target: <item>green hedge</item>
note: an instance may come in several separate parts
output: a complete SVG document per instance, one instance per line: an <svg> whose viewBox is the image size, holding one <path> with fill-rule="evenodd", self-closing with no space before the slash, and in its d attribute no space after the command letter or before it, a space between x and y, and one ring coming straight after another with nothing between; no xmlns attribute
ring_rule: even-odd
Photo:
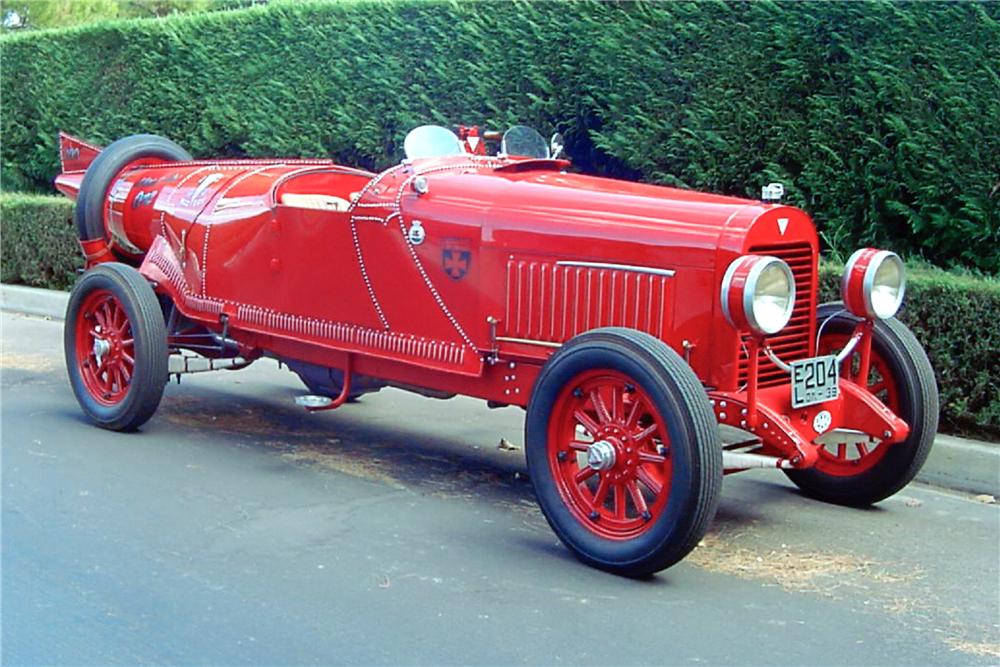
<svg viewBox="0 0 1000 667"><path fill-rule="evenodd" d="M496 128L519 122L566 132L568 152L583 169L735 194L756 194L767 181L784 181L791 202L813 213L827 243L837 252L863 244L886 245L944 266L958 262L988 272L1000 272L1000 73L1000 3L772 2L510 2L273 2L266 7L12 35L1 38L4 70L0 80L3 189L48 190L56 169L56 130L63 129L103 143L139 131L170 135L198 155L324 155L370 169L398 159L405 131L420 123L483 123Z"/></svg>
<svg viewBox="0 0 1000 667"><path fill-rule="evenodd" d="M912 328L927 351L936 370L941 393L943 430L971 434L1000 438L1000 326L1000 282L947 272L927 267L910 267L906 302L899 318ZM75 271L83 264L72 221L72 201L59 197L0 195L0 265L3 281L65 290L73 283ZM821 267L821 299L827 301L839 299L839 281L842 267L825 262Z"/></svg>
<svg viewBox="0 0 1000 667"><path fill-rule="evenodd" d="M79 248L73 217L73 202L66 198L35 195L0 195L0 281L7 283L20 283L33 286L67 290L74 282L77 270L83 267L83 256Z"/></svg>

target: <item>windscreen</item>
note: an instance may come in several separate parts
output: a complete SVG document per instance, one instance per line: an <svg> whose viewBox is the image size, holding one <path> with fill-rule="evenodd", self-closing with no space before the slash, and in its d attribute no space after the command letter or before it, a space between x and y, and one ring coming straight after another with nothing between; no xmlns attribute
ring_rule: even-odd
<svg viewBox="0 0 1000 667"><path fill-rule="evenodd" d="M516 125L507 130L503 136L501 144L501 153L512 156L546 159L550 157L549 148L543 137L533 128L522 125Z"/></svg>
<svg viewBox="0 0 1000 667"><path fill-rule="evenodd" d="M455 133L445 127L433 125L424 125L411 130L407 135L404 141L404 150L407 158L411 159L461 154L464 152L461 142Z"/></svg>

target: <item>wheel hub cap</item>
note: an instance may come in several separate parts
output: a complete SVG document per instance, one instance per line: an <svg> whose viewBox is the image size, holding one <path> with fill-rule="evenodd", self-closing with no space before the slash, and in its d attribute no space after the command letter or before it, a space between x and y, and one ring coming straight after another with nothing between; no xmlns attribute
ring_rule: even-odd
<svg viewBox="0 0 1000 667"><path fill-rule="evenodd" d="M611 468L615 465L615 449L613 445L605 440L594 442L587 450L587 462L590 467L595 470L607 470Z"/></svg>
<svg viewBox="0 0 1000 667"><path fill-rule="evenodd" d="M93 352L99 364L103 357L111 351L111 344L109 340L100 338L94 338Z"/></svg>

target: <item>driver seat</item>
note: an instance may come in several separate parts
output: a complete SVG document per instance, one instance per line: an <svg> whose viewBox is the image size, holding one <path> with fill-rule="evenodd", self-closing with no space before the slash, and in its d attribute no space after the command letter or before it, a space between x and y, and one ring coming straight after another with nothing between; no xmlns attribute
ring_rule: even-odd
<svg viewBox="0 0 1000 667"><path fill-rule="evenodd" d="M285 193L281 195L281 204L292 207L343 212L348 210L350 206L350 202L342 198L330 195L322 194L313 194Z"/></svg>

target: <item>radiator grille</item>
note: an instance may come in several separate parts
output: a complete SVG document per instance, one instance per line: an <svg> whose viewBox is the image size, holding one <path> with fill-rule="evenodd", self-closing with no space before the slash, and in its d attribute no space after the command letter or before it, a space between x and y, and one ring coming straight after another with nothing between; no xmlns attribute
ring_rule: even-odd
<svg viewBox="0 0 1000 667"><path fill-rule="evenodd" d="M507 287L505 316L502 323L501 335L541 341L561 342L590 329L608 326L623 326L647 332L659 338L669 331L672 314L672 278L664 275L653 275L609 268L594 268L562 265L548 260L513 258L507 263Z"/></svg>
<svg viewBox="0 0 1000 667"><path fill-rule="evenodd" d="M789 324L779 333L768 337L771 347L783 361L789 362L809 356L814 328L816 289L814 282L814 269L816 260L810 245L806 244L755 246L749 250L750 254L775 256L788 263L794 276L796 288L796 300ZM775 366L770 360L762 356L759 368L759 386L771 386L788 382L788 375ZM744 348L740 346L737 352L738 360L738 383L741 387L747 380L748 359Z"/></svg>

